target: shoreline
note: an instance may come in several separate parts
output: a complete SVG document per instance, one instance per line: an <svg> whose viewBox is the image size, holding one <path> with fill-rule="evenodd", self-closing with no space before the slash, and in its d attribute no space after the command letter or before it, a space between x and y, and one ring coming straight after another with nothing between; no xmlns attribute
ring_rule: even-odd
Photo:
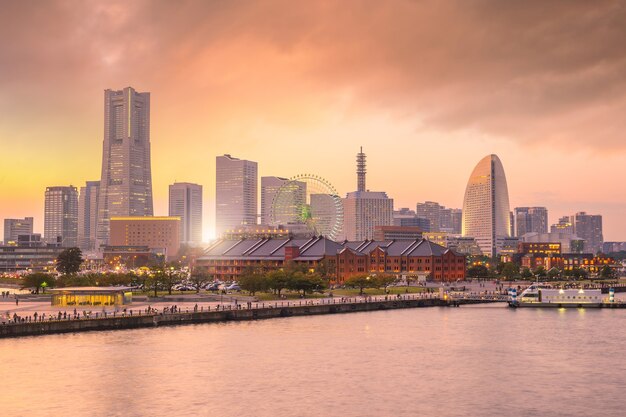
<svg viewBox="0 0 626 417"><path fill-rule="evenodd" d="M361 300L353 302L330 303L280 306L276 303L267 307L251 308L233 308L219 310L190 312L147 314L64 320L56 320L20 323L0 324L0 339L7 338L81 332L147 328L175 325L225 322L230 321L247 321L265 319L328 314L337 314L410 308L439 307L445 307L451 305L446 301L436 298L409 298L403 299L376 301Z"/></svg>

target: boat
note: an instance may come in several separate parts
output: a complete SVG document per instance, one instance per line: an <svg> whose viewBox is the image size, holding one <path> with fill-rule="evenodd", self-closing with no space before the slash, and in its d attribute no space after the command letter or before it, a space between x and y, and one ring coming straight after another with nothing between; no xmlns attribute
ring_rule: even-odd
<svg viewBox="0 0 626 417"><path fill-rule="evenodd" d="M595 308L602 307L604 300L600 289L557 289L541 284L532 284L520 294L519 299L514 290L508 305L511 307L543 307L566 308Z"/></svg>

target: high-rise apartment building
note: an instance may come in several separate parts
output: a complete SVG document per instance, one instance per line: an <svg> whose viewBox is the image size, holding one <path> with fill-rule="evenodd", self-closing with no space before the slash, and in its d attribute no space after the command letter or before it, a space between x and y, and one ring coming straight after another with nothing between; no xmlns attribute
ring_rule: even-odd
<svg viewBox="0 0 626 417"><path fill-rule="evenodd" d="M343 201L344 211L344 218L343 233L346 239L351 241L358 240L373 239L376 226L391 226L394 224L393 211L393 199L390 199L385 192L378 192L366 191L365 180L365 155L361 150L357 156L357 186L359 191L349 192Z"/></svg>
<svg viewBox="0 0 626 417"><path fill-rule="evenodd" d="M153 216L150 145L150 92L138 93L131 86L120 90L105 90L104 99L104 133L101 177L98 203L97 236L98 246L108 242L110 231L109 221L112 216Z"/></svg>
<svg viewBox="0 0 626 417"><path fill-rule="evenodd" d="M100 185L100 181L87 181L85 186L80 188L80 192L78 206L78 246L83 250L92 250L96 249L96 235L97 227L98 205L98 198Z"/></svg>
<svg viewBox="0 0 626 417"><path fill-rule="evenodd" d="M258 168L256 162L238 159L228 154L216 157L216 232L218 236L241 225L257 224L257 192Z"/></svg>
<svg viewBox="0 0 626 417"><path fill-rule="evenodd" d="M439 231L446 232L452 234L461 234L462 216L462 209L456 209L441 207L440 212L439 227Z"/></svg>
<svg viewBox="0 0 626 417"><path fill-rule="evenodd" d="M590 215L585 212L579 212L572 216L571 217L571 222L573 226L575 234L582 239L584 239L584 251L590 253L594 254L602 250L603 240L603 236L602 215Z"/></svg>
<svg viewBox="0 0 626 417"><path fill-rule="evenodd" d="M47 243L59 243L64 247L75 247L78 243L78 192L75 186L63 186L47 187L45 193L44 232L44 236Z"/></svg>
<svg viewBox="0 0 626 417"><path fill-rule="evenodd" d="M276 226L280 224L285 225L289 223L296 222L300 217L302 208L307 202L307 186L306 182L291 180L284 178L272 176L261 177L261 224L266 225L272 225ZM276 210L273 214L272 209L276 197L280 192L280 210Z"/></svg>
<svg viewBox="0 0 626 417"><path fill-rule="evenodd" d="M182 182L184 183L175 183L169 186L169 216L173 216L180 217L181 221L180 228L180 242L189 245L199 245L202 241L202 186L197 184Z"/></svg>
<svg viewBox="0 0 626 417"><path fill-rule="evenodd" d="M414 211L407 208L401 208L393 212L393 222L394 226L409 227L418 227L424 232L430 232L430 221L424 218L418 217Z"/></svg>
<svg viewBox="0 0 626 417"><path fill-rule="evenodd" d="M440 229L441 214L441 210L445 208L438 203L430 201L427 201L423 203L417 203L415 212L417 217L429 219L430 227L429 231L434 232L438 232Z"/></svg>
<svg viewBox="0 0 626 417"><path fill-rule="evenodd" d="M3 241L4 245L15 244L17 243L19 235L29 235L33 234L33 227L34 221L33 217L27 217L23 219L4 219L4 237Z"/></svg>
<svg viewBox="0 0 626 417"><path fill-rule="evenodd" d="M567 234L574 235L574 227L569 216L564 216L559 219L558 223L553 224L550 229L550 233L556 233Z"/></svg>
<svg viewBox="0 0 626 417"><path fill-rule="evenodd" d="M517 207L514 209L515 227L515 236L520 237L527 233L537 233L542 234L548 232L548 210L544 207Z"/></svg>
<svg viewBox="0 0 626 417"><path fill-rule="evenodd" d="M497 155L492 154L485 157L475 167L469 179L466 189L462 214L463 218L462 225L462 236L474 237L484 254L488 256L495 256L502 244L504 238L510 237L510 214L508 190L505 174L502 164Z"/></svg>

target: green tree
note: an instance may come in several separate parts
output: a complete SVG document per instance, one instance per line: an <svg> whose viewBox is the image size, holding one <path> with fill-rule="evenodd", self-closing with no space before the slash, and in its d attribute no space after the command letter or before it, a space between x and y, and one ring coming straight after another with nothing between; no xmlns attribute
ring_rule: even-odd
<svg viewBox="0 0 626 417"><path fill-rule="evenodd" d="M534 275L540 278L546 277L547 273L544 266L540 265L541 266L536 267L534 271L533 270Z"/></svg>
<svg viewBox="0 0 626 417"><path fill-rule="evenodd" d="M202 270L196 270L191 273L189 281L190 281L192 286L196 291L198 294L202 288L206 286L206 284L213 278L208 273Z"/></svg>
<svg viewBox="0 0 626 417"><path fill-rule="evenodd" d="M261 271L251 268L246 268L238 278L238 283L242 290L248 291L253 297L258 291L266 291L269 287L269 280L267 274L263 274Z"/></svg>
<svg viewBox="0 0 626 417"><path fill-rule="evenodd" d="M288 275L286 271L282 270L275 270L277 271L272 271L268 273L267 277L268 281L268 287L271 289L280 297L282 290L288 288L290 281L290 275Z"/></svg>
<svg viewBox="0 0 626 417"><path fill-rule="evenodd" d="M616 275L615 270L608 265L604 265L600 271L599 276L604 279L610 279L615 278Z"/></svg>
<svg viewBox="0 0 626 417"><path fill-rule="evenodd" d="M374 278L374 285L379 288L383 288L386 292L388 287L391 285L395 284L398 280L398 279L395 275L389 274L377 274ZM409 283L409 279L407 275L407 284Z"/></svg>
<svg viewBox="0 0 626 417"><path fill-rule="evenodd" d="M357 274L350 277L344 281L344 286L351 288L359 288L359 295L363 295L363 290L366 288L371 288L376 285L375 279L367 274Z"/></svg>
<svg viewBox="0 0 626 417"><path fill-rule="evenodd" d="M325 288L325 283L323 279L319 274L315 273L303 273L299 271L291 275L288 285L288 288L297 292L302 291L302 295L305 296L307 292L312 293L316 291L320 291Z"/></svg>
<svg viewBox="0 0 626 417"><path fill-rule="evenodd" d="M55 287L55 279L53 276L43 273L32 273L23 277L21 283L21 289L30 288L34 288L36 293L39 294L39 290L42 289L44 293L46 287Z"/></svg>
<svg viewBox="0 0 626 417"><path fill-rule="evenodd" d="M154 292L154 297L157 297L158 291L162 288L162 284L164 275L162 271L156 270L147 274L147 278L145 282L145 289Z"/></svg>
<svg viewBox="0 0 626 417"><path fill-rule="evenodd" d="M558 268L554 267L547 272L547 275L548 279L553 280L558 278L560 274L560 270Z"/></svg>
<svg viewBox="0 0 626 417"><path fill-rule="evenodd" d="M521 277L524 279L528 279L533 277L532 271L529 268L525 267L521 270Z"/></svg>
<svg viewBox="0 0 626 417"><path fill-rule="evenodd" d="M506 262L502 267L501 272L502 276L506 278L508 281L512 281L519 273L519 267L517 264L510 262Z"/></svg>
<svg viewBox="0 0 626 417"><path fill-rule="evenodd" d="M485 278L489 277L489 270L485 265L479 264L480 265L475 265L468 268L467 271L467 276L471 278Z"/></svg>
<svg viewBox="0 0 626 417"><path fill-rule="evenodd" d="M78 272L83 261L81 249L74 247L72 248L68 248L62 251L58 256L56 262L56 267L57 271L64 275L73 274Z"/></svg>

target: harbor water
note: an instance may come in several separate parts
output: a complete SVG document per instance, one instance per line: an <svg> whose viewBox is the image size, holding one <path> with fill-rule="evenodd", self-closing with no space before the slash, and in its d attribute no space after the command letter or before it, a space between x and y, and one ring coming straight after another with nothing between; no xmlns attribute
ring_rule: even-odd
<svg viewBox="0 0 626 417"><path fill-rule="evenodd" d="M622 395L626 380L626 365L622 359L626 340L626 310L584 309L509 309L500 304L453 308L427 308L168 327L149 329L78 333L0 340L0 414L4 416L321 416L537 416L624 416L626 412Z"/></svg>

